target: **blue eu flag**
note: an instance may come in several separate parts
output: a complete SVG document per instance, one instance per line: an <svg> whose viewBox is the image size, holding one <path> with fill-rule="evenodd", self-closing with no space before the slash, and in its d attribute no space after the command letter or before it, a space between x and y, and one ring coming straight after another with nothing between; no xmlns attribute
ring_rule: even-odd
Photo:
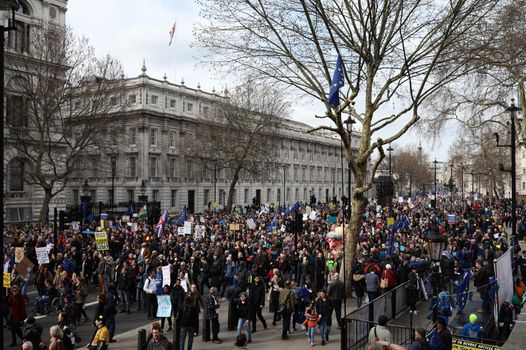
<svg viewBox="0 0 526 350"><path fill-rule="evenodd" d="M344 82L343 65L342 59L339 54L336 63L336 68L334 72L330 90L329 95L329 99L328 101L330 105L340 105L339 92L340 88L344 86Z"/></svg>

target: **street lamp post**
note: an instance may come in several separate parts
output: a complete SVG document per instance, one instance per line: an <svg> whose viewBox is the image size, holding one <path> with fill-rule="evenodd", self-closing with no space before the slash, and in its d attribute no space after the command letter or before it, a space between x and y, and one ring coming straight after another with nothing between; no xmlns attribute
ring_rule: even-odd
<svg viewBox="0 0 526 350"><path fill-rule="evenodd" d="M473 169L471 172L472 181L471 182L471 194L474 195L474 174L475 176Z"/></svg>
<svg viewBox="0 0 526 350"><path fill-rule="evenodd" d="M0 4L0 11L4 11L11 12L11 18L9 18L7 26L4 26L3 22L0 22L0 113L2 120L0 124L0 179L2 183L0 194L0 246L3 250L4 240L3 242L4 220L4 64L5 42L5 33L16 30L15 23L15 12L19 7L17 0L3 0ZM6 314L4 310L5 289L2 283L0 301L0 314ZM2 258L2 270L4 270L4 262Z"/></svg>
<svg viewBox="0 0 526 350"><path fill-rule="evenodd" d="M82 191L81 202L83 214L83 218L82 222L83 224L85 219L88 209L89 211L89 205L91 201L90 190L88 182L88 179L85 179L84 183L81 190Z"/></svg>
<svg viewBox="0 0 526 350"><path fill-rule="evenodd" d="M387 150L389 154L389 207L391 207L392 201L393 192L394 188L392 177L392 151L394 151L394 147L393 149L390 143L389 146L387 149Z"/></svg>
<svg viewBox="0 0 526 350"><path fill-rule="evenodd" d="M286 172L287 166L285 165L283 165L283 208L285 208L286 204Z"/></svg>
<svg viewBox="0 0 526 350"><path fill-rule="evenodd" d="M112 155L110 159L111 161L112 184L111 199L111 214L113 217L114 213L115 195L115 183L116 167L116 163L117 159L115 155Z"/></svg>
<svg viewBox="0 0 526 350"><path fill-rule="evenodd" d="M350 116L342 123L346 124L346 128L348 133L349 141L349 150L352 154L352 125L356 123L355 119L354 121ZM348 204L348 212L349 222L351 217L352 208L351 203L352 205L351 198L352 194L351 187L351 168L352 167L348 166Z"/></svg>
<svg viewBox="0 0 526 350"><path fill-rule="evenodd" d="M433 207L436 211L437 201L437 164L438 162L436 158L435 159L433 162L434 164L434 188L435 196L433 206Z"/></svg>
<svg viewBox="0 0 526 350"><path fill-rule="evenodd" d="M452 163L450 163L450 178L449 183L451 194L451 199L453 199L453 192L454 188L453 179L453 170L454 164Z"/></svg>

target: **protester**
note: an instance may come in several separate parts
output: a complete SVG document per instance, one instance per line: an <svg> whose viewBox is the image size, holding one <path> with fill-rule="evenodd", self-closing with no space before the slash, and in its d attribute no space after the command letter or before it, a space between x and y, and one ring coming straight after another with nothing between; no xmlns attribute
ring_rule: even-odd
<svg viewBox="0 0 526 350"><path fill-rule="evenodd" d="M110 339L110 335L107 327L106 326L106 320L103 315L99 315L95 320L96 331L93 337L88 346L88 350L107 350Z"/></svg>
<svg viewBox="0 0 526 350"><path fill-rule="evenodd" d="M265 305L265 290L260 276L256 275L254 278L251 284L250 283L248 300L252 310L254 310L251 321L253 329L252 328L252 333L255 333L257 331L256 326L256 316L260 321L263 325L264 329L267 329L267 323L265 319L262 314L262 311Z"/></svg>
<svg viewBox="0 0 526 350"><path fill-rule="evenodd" d="M24 342L29 341L32 345L34 349L40 349L43 347L42 338L43 330L41 326L37 323L34 317L29 317L26 321L26 325L23 334L23 338L22 336Z"/></svg>
<svg viewBox="0 0 526 350"><path fill-rule="evenodd" d="M338 273L334 273L332 280L329 284L327 293L330 300L335 313L339 330L342 326L341 313L341 309L342 301L345 297L345 287L343 283L340 279Z"/></svg>
<svg viewBox="0 0 526 350"><path fill-rule="evenodd" d="M22 341L23 335L21 328L22 323L26 317L25 300L21 294L18 286L14 286L10 289L10 293L7 298L7 305L9 314L8 325L10 329L11 333L11 338L12 340L10 346L12 347L17 345L17 335Z"/></svg>
<svg viewBox="0 0 526 350"><path fill-rule="evenodd" d="M331 300L327 296L326 292L323 288L319 293L316 302L316 311L319 319L318 322L320 332L321 342L322 345L325 345L329 340L330 329L332 324L332 314L333 308Z"/></svg>
<svg viewBox="0 0 526 350"><path fill-rule="evenodd" d="M220 306L219 301L217 298L217 287L211 287L207 300L205 308L205 318L211 322L212 339L213 343L220 344L223 342L218 336L220 331L219 316L217 310Z"/></svg>
<svg viewBox="0 0 526 350"><path fill-rule="evenodd" d="M309 342L312 348L314 345L314 337L315 329L318 323L319 319L316 309L314 301L312 301L311 305L307 308L306 313L306 317L304 323L306 325L307 329L307 333Z"/></svg>
<svg viewBox="0 0 526 350"><path fill-rule="evenodd" d="M183 304L179 313L180 326L181 328L179 342L180 340L179 350L192 350L194 334L196 331L199 320L198 317L197 307L194 302L191 296L186 296ZM187 336L188 338L187 346L185 349L185 343Z"/></svg>
<svg viewBox="0 0 526 350"><path fill-rule="evenodd" d="M146 350L171 350L172 344L168 340L162 333L160 324L156 321L152 326L149 339L146 346Z"/></svg>
<svg viewBox="0 0 526 350"><path fill-rule="evenodd" d="M63 341L63 335L62 331L59 326L52 326L50 329L50 337L51 337L50 341L48 345L48 350L66 350L66 348Z"/></svg>
<svg viewBox="0 0 526 350"><path fill-rule="evenodd" d="M290 327L291 317L294 312L294 308L296 303L294 294L291 289L291 285L290 281L285 281L285 287L280 289L279 296L279 307L282 308L281 312L281 316L283 320L282 329L282 333L281 340L288 340L289 338Z"/></svg>
<svg viewBox="0 0 526 350"><path fill-rule="evenodd" d="M380 315L378 318L378 325L377 325L370 329L368 339L369 344L373 344L372 350L383 350L383 346L375 345L377 341L384 341L388 343L392 343L392 334L387 328L388 317L384 315Z"/></svg>
<svg viewBox="0 0 526 350"><path fill-rule="evenodd" d="M480 325L478 323L478 318L476 314L471 314L469 317L469 321L464 325L460 333L461 336L466 338L468 340L476 341L477 339L481 337L482 330Z"/></svg>

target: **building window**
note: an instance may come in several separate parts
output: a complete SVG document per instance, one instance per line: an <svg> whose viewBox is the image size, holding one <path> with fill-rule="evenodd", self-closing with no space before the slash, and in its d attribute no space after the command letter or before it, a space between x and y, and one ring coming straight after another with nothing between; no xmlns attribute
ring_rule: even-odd
<svg viewBox="0 0 526 350"><path fill-rule="evenodd" d="M96 203L97 201L97 193L96 189L92 189L89 191L89 195L91 199L90 198L91 203Z"/></svg>
<svg viewBox="0 0 526 350"><path fill-rule="evenodd" d="M154 95L151 95L151 104L153 105L157 105L158 101L158 96Z"/></svg>
<svg viewBox="0 0 526 350"><path fill-rule="evenodd" d="M290 202L290 188L287 188L286 191L286 202Z"/></svg>
<svg viewBox="0 0 526 350"><path fill-rule="evenodd" d="M170 148L175 148L176 146L176 132L171 132L170 135Z"/></svg>
<svg viewBox="0 0 526 350"><path fill-rule="evenodd" d="M113 197L113 190L109 189L108 192L108 203L112 204L110 203L112 203L112 197L113 199L113 203L115 203L115 201Z"/></svg>
<svg viewBox="0 0 526 350"><path fill-rule="evenodd" d="M271 189L267 189L266 203L270 203L271 201Z"/></svg>
<svg viewBox="0 0 526 350"><path fill-rule="evenodd" d="M150 157L150 168L149 166L150 173L150 177L157 177L158 171L158 158L156 157Z"/></svg>
<svg viewBox="0 0 526 350"><path fill-rule="evenodd" d="M170 165L169 172L170 170L169 177L174 178L176 178L176 159L171 159L170 161Z"/></svg>
<svg viewBox="0 0 526 350"><path fill-rule="evenodd" d="M158 189L154 189L153 191L152 189L152 197L153 201L159 201L159 191Z"/></svg>
<svg viewBox="0 0 526 350"><path fill-rule="evenodd" d="M307 190L308 189L304 188L303 193L303 200L306 201L307 201L308 197L307 199Z"/></svg>
<svg viewBox="0 0 526 350"><path fill-rule="evenodd" d="M8 31L8 46L11 50L19 52L24 52L29 53L30 33L30 26L29 24L18 21L15 20L15 24L16 30Z"/></svg>
<svg viewBox="0 0 526 350"><path fill-rule="evenodd" d="M54 6L50 6L49 9L49 15L50 19L55 20L56 20L57 14L57 10Z"/></svg>
<svg viewBox="0 0 526 350"><path fill-rule="evenodd" d="M172 207L176 207L177 191L178 190L171 190L171 197L170 204L171 204L170 206Z"/></svg>
<svg viewBox="0 0 526 350"><path fill-rule="evenodd" d="M193 108L193 103L187 103L187 110L188 112L192 112Z"/></svg>
<svg viewBox="0 0 526 350"><path fill-rule="evenodd" d="M299 189L295 189L295 196L294 200L296 201L299 200Z"/></svg>
<svg viewBox="0 0 526 350"><path fill-rule="evenodd" d="M131 145L136 145L136 128L130 128L129 131L129 141Z"/></svg>
<svg viewBox="0 0 526 350"><path fill-rule="evenodd" d="M279 189L277 189L277 201L280 202L281 202L281 190Z"/></svg>
<svg viewBox="0 0 526 350"><path fill-rule="evenodd" d="M175 99L171 99L170 102L170 108L175 109L176 107L176 101Z"/></svg>
<svg viewBox="0 0 526 350"><path fill-rule="evenodd" d="M525 190L526 190L526 182L522 182L522 189Z"/></svg>
<svg viewBox="0 0 526 350"><path fill-rule="evenodd" d="M154 128L151 129L150 138L150 145L153 146L157 146L158 138L158 130Z"/></svg>
<svg viewBox="0 0 526 350"><path fill-rule="evenodd" d="M249 191L250 190L246 189L244 191L244 201L243 199L244 204L246 204L250 201L248 199Z"/></svg>
<svg viewBox="0 0 526 350"><path fill-rule="evenodd" d="M130 104L135 104L137 100L136 95L137 94L133 94L129 95L129 96L128 100Z"/></svg>
<svg viewBox="0 0 526 350"><path fill-rule="evenodd" d="M136 177L137 171L136 172L137 161L135 156L131 156L130 158L129 156L129 165L128 163L129 175L131 177Z"/></svg>
<svg viewBox="0 0 526 350"><path fill-rule="evenodd" d="M193 166L192 161L187 161L186 164L186 178L190 179L191 178L193 177Z"/></svg>
<svg viewBox="0 0 526 350"><path fill-rule="evenodd" d="M204 106L203 109L203 116L205 117L209 117L209 108L208 106Z"/></svg>
<svg viewBox="0 0 526 350"><path fill-rule="evenodd" d="M205 189L204 192L203 201L203 205L205 205L206 206L210 200L210 191L209 189Z"/></svg>
<svg viewBox="0 0 526 350"><path fill-rule="evenodd" d="M6 95L6 122L8 126L15 127L27 127L28 122L27 105L24 96L14 95Z"/></svg>
<svg viewBox="0 0 526 350"><path fill-rule="evenodd" d="M79 203L79 190L77 189L73 189L72 193L73 195L73 201L74 205L78 205Z"/></svg>
<svg viewBox="0 0 526 350"><path fill-rule="evenodd" d="M135 197L134 196L134 190L132 189L128 189L127 192L127 201L129 202L133 202Z"/></svg>

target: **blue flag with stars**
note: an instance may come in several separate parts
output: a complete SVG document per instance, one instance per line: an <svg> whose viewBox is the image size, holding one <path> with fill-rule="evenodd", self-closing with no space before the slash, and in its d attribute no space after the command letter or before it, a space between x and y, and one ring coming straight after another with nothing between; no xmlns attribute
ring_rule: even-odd
<svg viewBox="0 0 526 350"><path fill-rule="evenodd" d="M343 63L342 59L339 54L336 63L336 68L334 72L330 90L329 95L329 99L328 101L330 105L340 105L339 92L340 88L344 86Z"/></svg>

